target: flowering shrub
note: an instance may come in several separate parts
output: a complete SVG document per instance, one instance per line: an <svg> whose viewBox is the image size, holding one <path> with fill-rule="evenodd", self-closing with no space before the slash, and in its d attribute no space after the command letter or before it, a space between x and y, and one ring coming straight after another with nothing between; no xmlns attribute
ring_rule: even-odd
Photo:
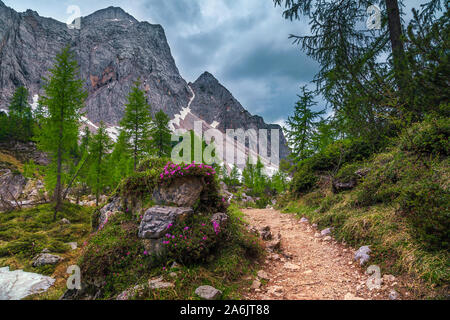
<svg viewBox="0 0 450 320"><path fill-rule="evenodd" d="M163 183L168 184L176 177L197 176L201 176L205 178L205 182L207 185L214 182L214 178L216 174L215 169L211 166L200 163L201 164L196 164L195 161L193 163L186 165L182 164L178 165L170 161L169 161L164 168L162 172L159 177Z"/></svg>
<svg viewBox="0 0 450 320"><path fill-rule="evenodd" d="M222 235L222 231L216 222L211 222L209 217L199 216L193 216L184 223L177 226L169 225L164 239L163 244L167 249L169 257L182 263L187 264L204 261L214 248Z"/></svg>

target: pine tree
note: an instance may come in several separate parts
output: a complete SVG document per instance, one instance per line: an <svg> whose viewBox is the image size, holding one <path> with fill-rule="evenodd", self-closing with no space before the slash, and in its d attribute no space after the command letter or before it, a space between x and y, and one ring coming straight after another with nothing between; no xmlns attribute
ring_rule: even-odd
<svg viewBox="0 0 450 320"><path fill-rule="evenodd" d="M302 160L310 156L315 151L313 140L316 134L317 121L320 116L324 114L324 111L315 112L311 110L318 104L313 99L313 95L305 86L301 88L303 94L298 96L301 99L297 102L293 117L288 117L287 124L289 126L285 129L289 142L290 143L297 161Z"/></svg>
<svg viewBox="0 0 450 320"><path fill-rule="evenodd" d="M33 121L33 116L31 107L28 102L28 90L22 86L17 88L12 98L11 102L9 106L10 130L11 137L18 140L23 141L28 141L32 137Z"/></svg>
<svg viewBox="0 0 450 320"><path fill-rule="evenodd" d="M56 57L56 61L54 67L49 70L51 75L50 79L44 79L45 84L44 87L45 93L40 100L40 105L45 108L46 117L40 118L40 127L36 138L39 148L49 153L51 157L52 163L49 167L48 178L56 180L54 192L55 210L54 219L56 219L56 213L61 210L62 200L63 166L69 159L69 153L77 143L79 131L80 110L83 108L84 101L87 95L83 88L83 82L79 77L78 66L73 54L67 46Z"/></svg>
<svg viewBox="0 0 450 320"><path fill-rule="evenodd" d="M149 153L149 147L150 129L152 120L150 112L150 106L147 102L144 91L140 89L140 82L138 79L135 83L128 96L128 104L126 104L125 114L120 124L126 136L127 143L131 150L134 162L134 170L136 171L138 163L143 157Z"/></svg>
<svg viewBox="0 0 450 320"><path fill-rule="evenodd" d="M90 169L91 175L91 184L96 195L96 205L98 208L99 202L100 192L103 191L107 183L107 178L109 175L107 158L111 150L113 145L111 140L107 133L106 128L102 121L96 133L92 138L89 144L89 152L91 163Z"/></svg>
<svg viewBox="0 0 450 320"><path fill-rule="evenodd" d="M117 186L123 178L131 174L133 170L133 159L130 152L128 144L127 136L124 131L121 131L119 135L118 139L111 154L109 161L110 162L109 167L111 170L111 182L113 186Z"/></svg>
<svg viewBox="0 0 450 320"><path fill-rule="evenodd" d="M151 139L150 144L151 150L154 151L159 158L165 157L169 157L171 153L172 148L171 137L171 132L168 125L170 120L168 116L161 110L156 113L155 118L152 124L152 127L150 131L150 135Z"/></svg>

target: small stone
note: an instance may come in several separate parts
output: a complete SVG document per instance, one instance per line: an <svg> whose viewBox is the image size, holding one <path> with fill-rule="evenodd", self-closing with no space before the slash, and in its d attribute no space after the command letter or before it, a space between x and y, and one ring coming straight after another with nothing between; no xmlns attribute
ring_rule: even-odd
<svg viewBox="0 0 450 320"><path fill-rule="evenodd" d="M323 241L326 242L330 242L332 240L331 236L325 236L327 237L323 238Z"/></svg>
<svg viewBox="0 0 450 320"><path fill-rule="evenodd" d="M61 220L62 225L63 224L71 224L71 223L68 219L64 218Z"/></svg>
<svg viewBox="0 0 450 320"><path fill-rule="evenodd" d="M258 271L257 276L261 279L265 280L269 280L270 278L267 273L263 270L259 270L261 271Z"/></svg>
<svg viewBox="0 0 450 320"><path fill-rule="evenodd" d="M391 290L389 294L389 300L397 300L399 299L399 295L398 292L394 291L396 290Z"/></svg>
<svg viewBox="0 0 450 320"><path fill-rule="evenodd" d="M289 262L287 262L286 264L285 262L284 268L288 270L295 271L300 269L300 266L293 264Z"/></svg>
<svg viewBox="0 0 450 320"><path fill-rule="evenodd" d="M149 288L152 289L165 289L169 288L174 287L174 283L164 282L162 277L159 278L155 279L149 281Z"/></svg>
<svg viewBox="0 0 450 320"><path fill-rule="evenodd" d="M177 277L177 273L176 272L173 272L169 273L169 276L173 278L176 278Z"/></svg>
<svg viewBox="0 0 450 320"><path fill-rule="evenodd" d="M364 246L360 248L355 252L354 260L357 261L359 260L360 264L361 265L362 265L369 261L370 257L370 255L369 255L371 251L370 248L370 246Z"/></svg>
<svg viewBox="0 0 450 320"><path fill-rule="evenodd" d="M195 294L199 296L201 298L207 300L215 300L219 299L222 295L222 292L213 287L206 285L208 286L203 286L199 287L195 290Z"/></svg>
<svg viewBox="0 0 450 320"><path fill-rule="evenodd" d="M359 300L363 300L365 299L356 296L351 293L347 293L344 298L344 300L350 300L354 301Z"/></svg>
<svg viewBox="0 0 450 320"><path fill-rule="evenodd" d="M50 250L48 248L44 248L42 251L42 253L50 253Z"/></svg>
<svg viewBox="0 0 450 320"><path fill-rule="evenodd" d="M306 223L304 224L309 223L309 220L307 218L303 217L300 221L300 223Z"/></svg>
<svg viewBox="0 0 450 320"><path fill-rule="evenodd" d="M66 244L70 246L72 250L76 250L78 246L77 242L70 242Z"/></svg>
<svg viewBox="0 0 450 320"><path fill-rule="evenodd" d="M321 238L321 234L319 233L315 233L314 236L316 238Z"/></svg>
<svg viewBox="0 0 450 320"><path fill-rule="evenodd" d="M314 223L313 225L312 223L312 228L317 229L318 228L318 224Z"/></svg>
<svg viewBox="0 0 450 320"><path fill-rule="evenodd" d="M42 253L35 258L32 264L33 267L39 267L45 265L54 265L58 263L58 262L62 260L62 258L58 256L49 254L47 253Z"/></svg>
<svg viewBox="0 0 450 320"><path fill-rule="evenodd" d="M255 290L260 288L261 286L261 282L258 280L254 280L251 286L251 289Z"/></svg>
<svg viewBox="0 0 450 320"><path fill-rule="evenodd" d="M390 283L395 282L396 278L395 276L387 274L383 275L383 281Z"/></svg>
<svg viewBox="0 0 450 320"><path fill-rule="evenodd" d="M325 237L326 236L327 236L331 234L331 228L326 228L328 229L325 229L321 231L321 236Z"/></svg>

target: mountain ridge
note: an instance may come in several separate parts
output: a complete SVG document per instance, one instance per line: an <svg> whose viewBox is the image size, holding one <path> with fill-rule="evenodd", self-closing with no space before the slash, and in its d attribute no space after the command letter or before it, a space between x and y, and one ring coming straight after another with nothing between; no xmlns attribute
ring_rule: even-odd
<svg viewBox="0 0 450 320"><path fill-rule="evenodd" d="M186 107L191 99L191 86L196 95L191 107L195 115L209 124L217 120L219 129L224 132L229 128L282 129L278 126L266 124L261 117L251 115L213 75L206 71L193 83L186 82L181 75L174 59L163 26L145 21L140 22L121 8L112 6L102 9L82 18L80 30L68 28L66 24L51 18L40 17L37 12L30 10L20 13L8 7L0 0L0 101L0 109L6 109L13 92L18 86L23 85L30 91L30 100L43 94L42 87L42 77L47 75L56 55L68 43L73 50L80 67L80 75L88 92L85 109L88 120L97 125L101 120L109 126L116 126L123 116L127 94L137 78L142 79L142 87L152 108L152 113L162 110L172 119ZM283 159L289 152L285 138L281 133L280 154Z"/></svg>

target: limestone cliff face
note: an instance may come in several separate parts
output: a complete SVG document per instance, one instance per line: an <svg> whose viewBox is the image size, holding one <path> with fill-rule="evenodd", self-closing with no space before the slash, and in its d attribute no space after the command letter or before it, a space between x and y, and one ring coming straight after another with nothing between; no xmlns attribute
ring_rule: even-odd
<svg viewBox="0 0 450 320"><path fill-rule="evenodd" d="M138 21L120 8L112 7L101 10L81 19L81 29L69 29L66 24L50 18L45 18L30 10L23 13L19 13L5 6L0 0L0 109L6 109L14 90L22 84L30 91L30 104L33 96L42 94L43 77L47 76L49 68L53 65L55 56L66 44L72 47L80 66L80 75L89 94L86 104L86 117L93 123L98 124L101 120L110 126L117 125L123 116L127 95L134 82L140 78L153 112L163 109L172 119L190 104L192 93L187 82L181 77L172 55L163 28L159 25ZM274 125L267 125L261 117L250 115L231 94L210 73L206 73L190 86L197 96L191 104L192 113L207 123L217 121L222 131L228 128L280 128ZM288 154L284 136L281 139L282 158Z"/></svg>

